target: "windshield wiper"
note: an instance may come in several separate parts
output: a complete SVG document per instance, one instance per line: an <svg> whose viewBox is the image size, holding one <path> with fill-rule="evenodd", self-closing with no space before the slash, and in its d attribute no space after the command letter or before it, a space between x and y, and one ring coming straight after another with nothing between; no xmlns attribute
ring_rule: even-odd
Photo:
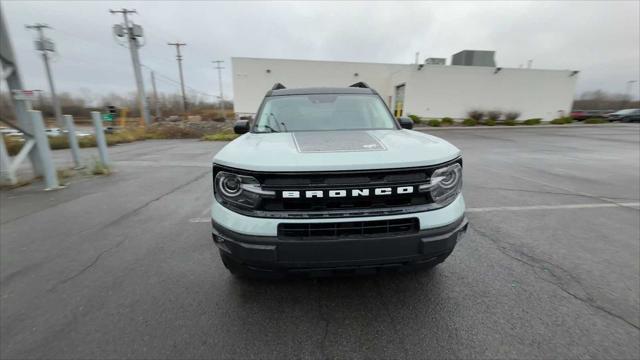
<svg viewBox="0 0 640 360"><path fill-rule="evenodd" d="M270 112L268 116L268 120L271 121L271 119L275 120L277 127L281 130L283 126L286 133L288 131L284 122L279 122L277 118L273 112ZM282 125L282 127L280 126Z"/></svg>
<svg viewBox="0 0 640 360"><path fill-rule="evenodd" d="M271 131L268 132L279 132L279 131L272 128L271 126L267 125L263 125L263 127Z"/></svg>

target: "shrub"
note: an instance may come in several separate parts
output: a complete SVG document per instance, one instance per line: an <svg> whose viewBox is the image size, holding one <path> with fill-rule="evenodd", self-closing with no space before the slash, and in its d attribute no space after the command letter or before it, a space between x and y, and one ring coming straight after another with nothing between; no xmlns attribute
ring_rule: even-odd
<svg viewBox="0 0 640 360"><path fill-rule="evenodd" d="M434 119L430 120L429 120L427 124L432 127L440 127L441 125L441 124L440 120Z"/></svg>
<svg viewBox="0 0 640 360"><path fill-rule="evenodd" d="M477 120L470 118L463 120L463 125L466 126L476 126L477 124Z"/></svg>
<svg viewBox="0 0 640 360"><path fill-rule="evenodd" d="M181 126L161 126L163 127L158 127L147 130L145 137L147 139L176 139L197 138L201 137L200 133L192 129L180 127Z"/></svg>
<svg viewBox="0 0 640 360"><path fill-rule="evenodd" d="M513 126L517 125L516 121L513 119L506 119L503 123L504 125L509 126Z"/></svg>
<svg viewBox="0 0 640 360"><path fill-rule="evenodd" d="M587 118L589 119L585 119L584 122L586 124L599 124L607 122L607 121L601 118Z"/></svg>
<svg viewBox="0 0 640 360"><path fill-rule="evenodd" d="M94 158L93 163L90 168L91 174L96 175L109 175L111 172L109 166Z"/></svg>
<svg viewBox="0 0 640 360"><path fill-rule="evenodd" d="M494 119L490 119L490 118L486 120L483 123L484 125L489 126L495 126L496 124L496 120Z"/></svg>
<svg viewBox="0 0 640 360"><path fill-rule="evenodd" d="M521 114L520 112L514 111L508 111L510 112L505 112L504 116L505 118L505 120L510 120L515 121Z"/></svg>
<svg viewBox="0 0 640 360"><path fill-rule="evenodd" d="M476 123L481 121L484 117L484 112L479 110L473 110L468 112L468 117L476 121Z"/></svg>
<svg viewBox="0 0 640 360"><path fill-rule="evenodd" d="M239 136L239 135L232 132L228 130L214 134L210 134L204 135L201 139L201 140L206 141L229 141L233 140Z"/></svg>
<svg viewBox="0 0 640 360"><path fill-rule="evenodd" d="M489 120L493 120L493 121L495 125L495 121L499 120L502 114L502 112L500 111L488 111L487 113L487 117Z"/></svg>
<svg viewBox="0 0 640 360"><path fill-rule="evenodd" d="M24 142L14 138L10 137L3 136L3 139L5 143L8 154L11 156L17 155L21 149L24 143Z"/></svg>
<svg viewBox="0 0 640 360"><path fill-rule="evenodd" d="M407 116L412 119L415 124L419 124L423 122L422 121L421 117L418 116L413 114L411 114Z"/></svg>
<svg viewBox="0 0 640 360"><path fill-rule="evenodd" d="M537 118L531 118L533 119L528 119L523 121L523 124L526 125L539 125L541 123L541 119Z"/></svg>
<svg viewBox="0 0 640 360"><path fill-rule="evenodd" d="M440 124L448 126L453 125L454 121L452 118L448 117L443 117Z"/></svg>
<svg viewBox="0 0 640 360"><path fill-rule="evenodd" d="M557 118L550 121L551 124L569 124L573 122L573 119L570 117L560 117L562 118Z"/></svg>

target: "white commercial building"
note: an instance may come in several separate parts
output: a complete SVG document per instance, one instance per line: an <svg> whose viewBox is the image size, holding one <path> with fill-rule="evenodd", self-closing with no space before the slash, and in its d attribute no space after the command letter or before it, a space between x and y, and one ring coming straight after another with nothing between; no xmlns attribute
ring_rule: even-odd
<svg viewBox="0 0 640 360"><path fill-rule="evenodd" d="M266 92L277 82L289 88L301 87L344 86L363 81L376 90L396 115L405 116L411 114L429 118L450 117L460 119L467 117L467 112L473 110L492 111L516 111L521 113L520 119L539 118L546 120L569 114L572 104L578 71L491 67L485 66L461 66L425 64L395 64L277 59L233 57L232 62L234 97L234 108L237 113L255 113Z"/></svg>

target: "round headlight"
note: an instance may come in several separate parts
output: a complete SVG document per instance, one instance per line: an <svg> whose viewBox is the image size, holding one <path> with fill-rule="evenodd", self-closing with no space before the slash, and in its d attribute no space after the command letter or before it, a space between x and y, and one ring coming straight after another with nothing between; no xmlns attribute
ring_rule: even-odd
<svg viewBox="0 0 640 360"><path fill-rule="evenodd" d="M460 164L455 163L446 167L438 169L432 174L430 183L428 188L432 198L435 202L444 205L450 203L460 193L462 185L462 168Z"/></svg>
<svg viewBox="0 0 640 360"><path fill-rule="evenodd" d="M447 172L441 176L444 176L440 179L439 184L442 188L448 189L453 187L457 184L459 175L459 172L450 168L449 168Z"/></svg>
<svg viewBox="0 0 640 360"><path fill-rule="evenodd" d="M229 175L223 177L220 182L220 189L226 196L233 197L239 195L242 191L240 179L236 176L231 174L227 174Z"/></svg>

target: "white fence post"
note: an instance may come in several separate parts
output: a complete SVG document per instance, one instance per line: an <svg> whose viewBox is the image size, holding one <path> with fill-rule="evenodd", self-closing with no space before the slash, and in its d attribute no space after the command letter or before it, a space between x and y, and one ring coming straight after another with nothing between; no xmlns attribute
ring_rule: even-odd
<svg viewBox="0 0 640 360"><path fill-rule="evenodd" d="M96 111L92 111L91 113L93 124L95 128L95 134L97 146L99 154L100 160L104 166L109 166L109 159L108 157L106 140L103 129L101 116L100 112Z"/></svg>
<svg viewBox="0 0 640 360"><path fill-rule="evenodd" d="M39 154L42 161L42 170L46 186L45 190L51 190L60 188L56 172L48 139L45 130L44 120L40 111L29 110L31 116L33 127L33 137L36 143L35 149Z"/></svg>
<svg viewBox="0 0 640 360"><path fill-rule="evenodd" d="M73 160L75 164L75 169L79 169L83 167L82 166L80 160L79 147L78 140L77 140L75 127L72 115L64 115L63 117L66 128L68 132L68 138Z"/></svg>
<svg viewBox="0 0 640 360"><path fill-rule="evenodd" d="M3 136L0 134L0 184L5 184L14 185L18 182L14 172L11 169L11 162L6 147Z"/></svg>

